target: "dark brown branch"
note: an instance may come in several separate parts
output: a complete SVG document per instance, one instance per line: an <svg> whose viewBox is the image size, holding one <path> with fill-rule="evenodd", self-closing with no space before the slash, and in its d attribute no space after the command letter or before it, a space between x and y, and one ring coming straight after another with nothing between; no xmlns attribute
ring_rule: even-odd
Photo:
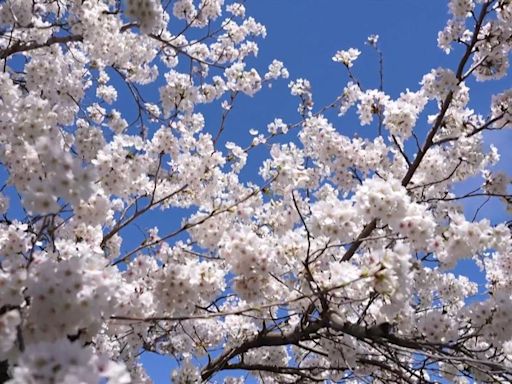
<svg viewBox="0 0 512 384"><path fill-rule="evenodd" d="M252 349L264 346L273 346L294 345L304 340L308 340L326 325L323 321L319 321L310 324L304 328L299 327L288 333L269 333L261 332L255 337L245 342L241 345L232 349L226 351L216 359L214 360L205 367L202 372L202 379L205 381L212 377L215 373L224 369L228 364L231 359L244 353Z"/></svg>
<svg viewBox="0 0 512 384"><path fill-rule="evenodd" d="M145 213L151 209L155 207L166 200L171 198L177 194L184 191L188 186L186 183L185 185L161 198L155 201L154 202L155 191L154 189L151 197L151 201L142 209L138 210L128 219L126 221L118 222L110 232L104 235L103 239L101 243L101 248L105 247L106 243L116 234L132 222ZM156 190L156 184L155 187Z"/></svg>
<svg viewBox="0 0 512 384"><path fill-rule="evenodd" d="M24 52L50 46L56 44L63 44L71 42L81 42L83 39L83 37L79 35L69 35L67 36L56 36L49 38L46 42L42 43L35 43L37 42L29 43L19 41L14 44L10 47L1 51L0 52L0 60L6 59L12 54Z"/></svg>

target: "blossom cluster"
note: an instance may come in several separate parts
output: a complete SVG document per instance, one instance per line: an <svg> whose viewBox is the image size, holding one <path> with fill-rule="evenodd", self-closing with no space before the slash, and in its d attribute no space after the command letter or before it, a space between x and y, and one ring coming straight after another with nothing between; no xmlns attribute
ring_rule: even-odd
<svg viewBox="0 0 512 384"><path fill-rule="evenodd" d="M0 191L0 375L12 383L151 383L140 359L141 353L157 353L179 361L169 378L176 383L214 382L221 371L252 373L260 382L347 381L356 378L389 382L438 380L439 376L461 383L467 376L483 382L503 382L512 368L512 243L511 226L499 209L511 209L510 176L503 168L497 148L488 144L487 130L500 131L512 127L512 91L504 90L492 96L488 112L469 103L481 81L505 78L512 44L512 2L507 0L449 0L450 19L438 36L438 46L449 54L457 43L464 49L457 67L436 67L424 75L414 89L392 96L383 87L369 88L356 78L357 60L365 52L352 48L337 51L332 59L348 72L348 82L334 102L316 111L312 83L303 77L290 80L289 92L298 98L299 121L290 123L283 118L270 118L266 130L255 127L233 140L229 116L239 98L249 96L256 104L259 90L291 75L281 60L253 66L267 29L247 14L244 4L226 0L177 0L167 4L158 0L8 1L0 4L0 38L0 159L6 180ZM361 134L349 136L329 112L347 116L352 109ZM378 35L371 35L366 44L381 54ZM225 383L244 382L239 376L226 374ZM479 272L465 277L465 262ZM460 192L477 181L477 189Z"/></svg>

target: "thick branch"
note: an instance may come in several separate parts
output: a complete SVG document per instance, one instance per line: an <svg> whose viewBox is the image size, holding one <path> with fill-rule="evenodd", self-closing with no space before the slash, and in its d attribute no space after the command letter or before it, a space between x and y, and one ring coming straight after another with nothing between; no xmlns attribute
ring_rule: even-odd
<svg viewBox="0 0 512 384"><path fill-rule="evenodd" d="M13 54L37 49L50 46L56 44L63 44L71 42L81 42L84 38L80 35L70 35L66 36L56 36L49 38L46 42L42 43L38 43L34 42L32 43L28 43L21 41L17 42L11 46L1 51L0 52L0 60L6 59L8 57Z"/></svg>
<svg viewBox="0 0 512 384"><path fill-rule="evenodd" d="M304 340L308 340L326 325L324 321L321 320L310 324L304 328L299 327L288 333L259 333L256 337L245 342L241 345L225 352L216 359L210 362L202 371L202 379L206 381L210 378L217 372L223 370L231 359L244 353L252 349L267 346L274 346L293 345Z"/></svg>

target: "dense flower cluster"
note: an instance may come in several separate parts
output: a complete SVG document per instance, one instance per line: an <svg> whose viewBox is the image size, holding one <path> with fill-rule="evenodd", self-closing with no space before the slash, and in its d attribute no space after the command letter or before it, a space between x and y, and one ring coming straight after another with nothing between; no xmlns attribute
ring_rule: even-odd
<svg viewBox="0 0 512 384"><path fill-rule="evenodd" d="M150 33L164 27L161 22L163 10L160 1L154 0L128 0L127 2L126 15L132 18L137 22L138 22L141 30L146 33Z"/></svg>
<svg viewBox="0 0 512 384"><path fill-rule="evenodd" d="M276 60L252 67L266 28L248 15L243 4L226 0L58 0L11 0L0 2L0 156L4 181L0 194L0 374L9 384L46 383L151 383L139 355L152 352L178 360L169 376L176 383L218 382L243 383L242 370L260 383L374 382L510 382L512 377L512 225L502 217L512 209L509 171L503 168L497 148L487 144L487 130L501 131L512 127L512 91L504 89L490 98L490 110L474 110L469 100L481 82L506 76L512 44L512 2L508 0L449 0L450 19L438 36L438 46L447 53L462 51L457 66L432 68L415 88L391 97L382 87L367 87L356 77L357 59L365 53L353 48L337 51L333 58L350 77L336 101L316 110L311 81L300 77L289 82L290 93L298 98L298 123L271 117L265 130L248 127L249 142L227 138L229 116L240 96L256 97L261 88L291 76L283 62ZM331 119L332 110L345 117L352 109L363 130L349 138ZM366 44L381 54L378 35L371 35ZM478 187L463 193L467 185Z"/></svg>
<svg viewBox="0 0 512 384"><path fill-rule="evenodd" d="M48 384L57 382L65 384L80 383L94 384L106 379L111 383L121 384L130 383L130 378L121 363L114 363L103 358L96 356L90 348L84 348L77 342L73 343L64 339L53 342L44 342L30 345L19 358L19 364L13 369L13 379L8 381L9 384L35 383Z"/></svg>

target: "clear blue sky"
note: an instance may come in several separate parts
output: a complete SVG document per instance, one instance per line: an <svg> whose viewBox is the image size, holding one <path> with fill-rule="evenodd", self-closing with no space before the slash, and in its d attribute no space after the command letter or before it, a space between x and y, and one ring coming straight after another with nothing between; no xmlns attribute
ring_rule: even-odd
<svg viewBox="0 0 512 384"><path fill-rule="evenodd" d="M384 54L384 91L394 97L406 89L416 90L423 75L438 66L454 67L458 57L457 51L451 56L446 56L437 46L437 32L443 28L448 17L447 0L437 0L246 0L247 14L253 16L267 27L268 37L261 42L258 58L249 62L264 72L267 65L275 58L283 61L290 72L290 79L302 77L309 79L312 83L315 105L319 107L332 101L340 94L348 79L342 65L330 60L338 49L358 48L363 52L353 69L366 88L378 87L378 61L375 52L363 43L370 34L380 35L380 46ZM288 94L288 80L279 80L270 90L266 89L252 98L246 97L238 101L229 121L224 139L249 144L247 131L253 127L264 133L266 125L276 117L282 117L288 123L297 121L297 100ZM171 363L166 359L147 356L143 360L149 373L157 384L168 382ZM479 94L472 94L471 105L483 112L490 102L490 95L503 87L510 87L511 82L509 77L503 82L485 84ZM356 131L362 136L368 127L358 128L353 119L333 119L335 126L342 131L350 134ZM251 169L258 167L263 153L250 163ZM462 273L475 273L475 269L468 265L461 269ZM511 134L500 145L503 149L512 142ZM491 209L502 210L498 205L492 205ZM489 136L486 141L491 142L495 136ZM468 206L468 211L474 210L474 206Z"/></svg>

